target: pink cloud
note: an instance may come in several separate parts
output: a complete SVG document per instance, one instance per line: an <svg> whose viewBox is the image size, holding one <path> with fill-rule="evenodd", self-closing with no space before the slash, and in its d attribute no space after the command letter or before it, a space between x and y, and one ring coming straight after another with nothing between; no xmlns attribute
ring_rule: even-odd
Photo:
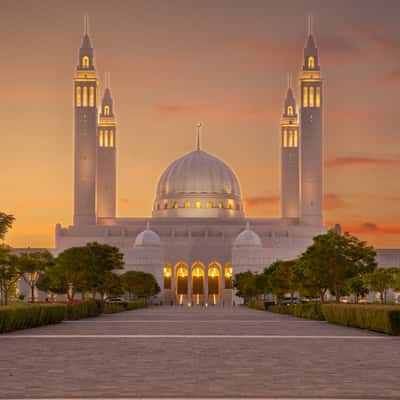
<svg viewBox="0 0 400 400"><path fill-rule="evenodd" d="M280 203L280 196L276 195L272 195L270 196L262 196L248 197L244 199L244 201L246 208L255 208L259 207L272 205L276 205Z"/></svg>
<svg viewBox="0 0 400 400"><path fill-rule="evenodd" d="M379 158L359 157L350 156L348 157L339 157L325 162L325 168L333 168L355 166L400 166L400 159L383 159Z"/></svg>
<svg viewBox="0 0 400 400"><path fill-rule="evenodd" d="M327 193L329 194L325 194L323 207L325 211L327 211L339 209L349 208L350 206L347 202L342 199L339 195L331 193Z"/></svg>
<svg viewBox="0 0 400 400"><path fill-rule="evenodd" d="M372 222L364 222L357 224L344 224L342 227L342 231L354 234L378 235L396 236L400 236L400 224L380 224Z"/></svg>

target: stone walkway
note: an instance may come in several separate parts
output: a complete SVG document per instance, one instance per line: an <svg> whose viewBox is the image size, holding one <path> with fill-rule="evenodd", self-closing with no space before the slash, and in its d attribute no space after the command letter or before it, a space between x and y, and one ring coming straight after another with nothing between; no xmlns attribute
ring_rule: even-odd
<svg viewBox="0 0 400 400"><path fill-rule="evenodd" d="M359 330L237 307L229 308L200 308L160 307L127 312L0 335L0 398L89 398L130 399L149 398L265 398L400 399L400 339Z"/></svg>

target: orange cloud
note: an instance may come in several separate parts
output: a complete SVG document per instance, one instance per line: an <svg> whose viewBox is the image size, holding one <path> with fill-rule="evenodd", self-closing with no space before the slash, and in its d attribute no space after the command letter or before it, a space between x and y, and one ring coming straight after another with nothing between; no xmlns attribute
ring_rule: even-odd
<svg viewBox="0 0 400 400"><path fill-rule="evenodd" d="M246 208L254 208L269 205L276 205L280 203L280 196L276 195L272 195L270 196L266 196L248 197L244 199L244 201Z"/></svg>
<svg viewBox="0 0 400 400"><path fill-rule="evenodd" d="M192 113L196 111L196 107L190 105L180 104L162 104L155 107L158 113L162 116L167 117L172 117L177 115L184 114Z"/></svg>
<svg viewBox="0 0 400 400"><path fill-rule="evenodd" d="M364 222L357 224L345 224L342 226L342 230L353 234L380 235L396 236L400 236L400 224L379 224L372 222Z"/></svg>
<svg viewBox="0 0 400 400"><path fill-rule="evenodd" d="M325 163L325 168L332 168L354 166L400 166L400 159L383 159L364 157L354 157L351 156L347 157L340 157L330 160Z"/></svg>
<svg viewBox="0 0 400 400"><path fill-rule="evenodd" d="M324 210L327 211L339 209L349 208L350 206L347 202L342 199L339 195L331 193L327 193L324 197L324 201L323 206Z"/></svg>

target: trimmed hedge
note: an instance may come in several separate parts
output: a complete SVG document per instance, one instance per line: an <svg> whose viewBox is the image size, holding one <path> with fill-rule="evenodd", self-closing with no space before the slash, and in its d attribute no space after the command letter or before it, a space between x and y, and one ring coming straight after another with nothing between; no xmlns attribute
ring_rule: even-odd
<svg viewBox="0 0 400 400"><path fill-rule="evenodd" d="M102 307L102 311L104 314L108 314L121 312L131 310L142 308L146 307L147 305L145 301L143 300L137 300L133 301L116 303L103 303Z"/></svg>
<svg viewBox="0 0 400 400"><path fill-rule="evenodd" d="M88 301L84 301L73 303L66 303L65 320L76 320L84 318L93 317L100 315L101 309L97 302L93 300Z"/></svg>
<svg viewBox="0 0 400 400"><path fill-rule="evenodd" d="M250 308L260 310L265 310L264 301L260 300L252 299L250 299L246 305Z"/></svg>
<svg viewBox="0 0 400 400"><path fill-rule="evenodd" d="M272 312L292 315L297 317L315 320L325 320L323 313L322 308L320 303L306 303L304 304L291 304L283 305L285 304L272 305L268 306L267 310Z"/></svg>
<svg viewBox="0 0 400 400"><path fill-rule="evenodd" d="M400 306L372 305L360 305L338 304L326 304L322 306L325 319L329 322L341 325L365 329L393 335L400 335Z"/></svg>
<svg viewBox="0 0 400 400"><path fill-rule="evenodd" d="M0 307L0 333L8 332L16 330L29 328L62 322L64 320L66 311L66 306L61 304L25 304L27 305L15 306L6 306Z"/></svg>
<svg viewBox="0 0 400 400"><path fill-rule="evenodd" d="M133 301L129 301L127 304L127 310L132 310L136 309L143 308L147 307L149 305L143 300L137 300Z"/></svg>

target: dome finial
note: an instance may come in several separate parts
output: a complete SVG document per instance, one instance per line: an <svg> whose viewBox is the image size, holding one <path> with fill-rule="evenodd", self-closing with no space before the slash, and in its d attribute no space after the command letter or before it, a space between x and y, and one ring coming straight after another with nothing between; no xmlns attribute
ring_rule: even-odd
<svg viewBox="0 0 400 400"><path fill-rule="evenodd" d="M203 125L200 121L196 126L197 130L196 135L196 150L200 150L201 149L200 144L200 132Z"/></svg>
<svg viewBox="0 0 400 400"><path fill-rule="evenodd" d="M250 222L248 219L246 222L246 230L250 230Z"/></svg>
<svg viewBox="0 0 400 400"><path fill-rule="evenodd" d="M150 230L150 223L148 220L146 223L146 230Z"/></svg>

